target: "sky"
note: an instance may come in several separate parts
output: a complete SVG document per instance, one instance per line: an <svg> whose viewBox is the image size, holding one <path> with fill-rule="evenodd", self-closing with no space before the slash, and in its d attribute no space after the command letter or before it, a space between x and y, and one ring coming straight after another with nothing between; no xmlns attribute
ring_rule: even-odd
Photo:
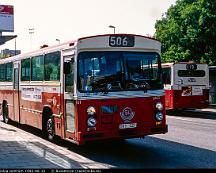
<svg viewBox="0 0 216 173"><path fill-rule="evenodd" d="M7 32L3 32L3 35L17 35L16 42L16 48L24 53L33 50L39 49L41 45L46 44L50 46L60 43L56 39L60 40L60 42L64 42L87 36L113 33L113 29L108 26L112 25L116 27L116 33L122 33L144 35L153 36L155 32L155 28L154 27L156 20L160 20L162 16L172 4L175 5L175 0L0 0L1 5L14 5L14 33ZM15 50L15 40L12 40L4 45L0 46L0 50L6 48ZM29 30L29 29L34 28L34 33L30 35Z"/></svg>

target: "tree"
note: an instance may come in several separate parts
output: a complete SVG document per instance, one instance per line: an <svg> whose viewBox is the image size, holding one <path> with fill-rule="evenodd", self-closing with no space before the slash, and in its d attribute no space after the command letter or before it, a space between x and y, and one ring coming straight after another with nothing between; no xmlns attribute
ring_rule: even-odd
<svg viewBox="0 0 216 173"><path fill-rule="evenodd" d="M201 62L205 62L211 65L216 65L216 10L216 0L177 0L176 5L172 5L168 10L163 16L161 20L156 21L155 27L156 29L155 38L162 42L162 60L165 62L188 61Z"/></svg>

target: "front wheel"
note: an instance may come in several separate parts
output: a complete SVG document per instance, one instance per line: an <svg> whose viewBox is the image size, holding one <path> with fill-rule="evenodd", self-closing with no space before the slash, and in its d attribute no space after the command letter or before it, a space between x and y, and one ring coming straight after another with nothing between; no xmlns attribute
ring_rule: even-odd
<svg viewBox="0 0 216 173"><path fill-rule="evenodd" d="M46 127L48 140L51 141L54 139L55 133L55 128L54 119L52 118L50 118L47 120Z"/></svg>

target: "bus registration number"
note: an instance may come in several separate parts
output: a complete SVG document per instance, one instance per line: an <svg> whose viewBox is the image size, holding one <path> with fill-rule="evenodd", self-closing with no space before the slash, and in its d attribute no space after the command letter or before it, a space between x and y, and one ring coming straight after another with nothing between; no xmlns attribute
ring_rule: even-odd
<svg viewBox="0 0 216 173"><path fill-rule="evenodd" d="M132 123L130 124L121 124L119 125L119 129L123 129L132 128L136 128L137 127L137 123Z"/></svg>

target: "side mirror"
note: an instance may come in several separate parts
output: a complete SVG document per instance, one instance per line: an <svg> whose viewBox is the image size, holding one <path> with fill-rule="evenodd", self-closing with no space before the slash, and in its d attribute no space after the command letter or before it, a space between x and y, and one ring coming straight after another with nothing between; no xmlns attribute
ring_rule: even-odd
<svg viewBox="0 0 216 173"><path fill-rule="evenodd" d="M71 72L71 62L64 62L64 74L70 74Z"/></svg>

